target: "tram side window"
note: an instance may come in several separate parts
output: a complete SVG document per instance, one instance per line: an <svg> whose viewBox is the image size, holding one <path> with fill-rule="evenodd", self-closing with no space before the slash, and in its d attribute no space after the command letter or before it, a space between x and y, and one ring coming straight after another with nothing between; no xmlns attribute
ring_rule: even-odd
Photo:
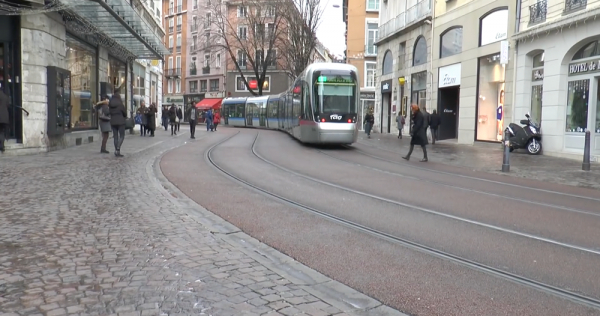
<svg viewBox="0 0 600 316"><path fill-rule="evenodd" d="M296 118L302 115L301 104L301 97L302 89L301 82L297 81L293 90L292 102L293 114L294 118Z"/></svg>
<svg viewBox="0 0 600 316"><path fill-rule="evenodd" d="M270 114L269 112L269 117L274 118L278 117L278 102L276 101L269 101L269 108Z"/></svg>
<svg viewBox="0 0 600 316"><path fill-rule="evenodd" d="M244 104L236 104L235 107L235 117L239 117L241 118L245 117L244 114Z"/></svg>
<svg viewBox="0 0 600 316"><path fill-rule="evenodd" d="M302 107L304 111L303 116L304 119L310 120L314 120L312 110L310 99L310 89L307 83L303 81L302 87L303 85L302 92Z"/></svg>

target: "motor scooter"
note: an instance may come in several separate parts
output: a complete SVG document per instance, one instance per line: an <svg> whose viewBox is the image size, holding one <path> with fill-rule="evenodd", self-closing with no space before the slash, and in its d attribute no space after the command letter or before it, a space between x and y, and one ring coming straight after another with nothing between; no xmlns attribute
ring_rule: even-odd
<svg viewBox="0 0 600 316"><path fill-rule="evenodd" d="M521 120L520 124L524 125L523 127L511 122L507 128L509 135L509 147L510 153L516 149L527 149L529 154L534 155L541 153L542 146L541 141L541 131L539 123L535 122L530 116L528 112L526 115L527 120Z"/></svg>

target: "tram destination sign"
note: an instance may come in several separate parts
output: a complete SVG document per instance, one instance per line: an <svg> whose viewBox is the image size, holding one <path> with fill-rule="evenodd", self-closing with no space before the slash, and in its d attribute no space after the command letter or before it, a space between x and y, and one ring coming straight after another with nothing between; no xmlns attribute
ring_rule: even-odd
<svg viewBox="0 0 600 316"><path fill-rule="evenodd" d="M600 70L600 60L593 60L587 62L575 63L569 64L569 75L576 75L588 73L599 72Z"/></svg>
<svg viewBox="0 0 600 316"><path fill-rule="evenodd" d="M321 83L335 83L352 84L355 82L349 77L343 76L345 77L339 76L331 77L323 76L319 76L317 81Z"/></svg>

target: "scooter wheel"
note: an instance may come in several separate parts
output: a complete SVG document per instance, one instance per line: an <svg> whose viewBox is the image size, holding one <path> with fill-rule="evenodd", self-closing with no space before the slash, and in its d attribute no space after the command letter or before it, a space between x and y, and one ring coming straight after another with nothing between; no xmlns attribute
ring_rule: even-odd
<svg viewBox="0 0 600 316"><path fill-rule="evenodd" d="M532 155L536 155L540 154L542 149L542 145L540 141L533 139L529 141L529 142L527 145L527 149L528 153Z"/></svg>

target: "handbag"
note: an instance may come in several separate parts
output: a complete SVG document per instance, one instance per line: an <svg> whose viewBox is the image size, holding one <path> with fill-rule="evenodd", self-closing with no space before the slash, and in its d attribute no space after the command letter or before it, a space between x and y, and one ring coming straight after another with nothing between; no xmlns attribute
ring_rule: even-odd
<svg viewBox="0 0 600 316"><path fill-rule="evenodd" d="M137 114L135 117L135 123L141 125L142 123L142 119L141 114Z"/></svg>
<svg viewBox="0 0 600 316"><path fill-rule="evenodd" d="M111 118L110 114L105 114L104 110L102 108L99 113L99 119L103 121L110 121L111 119Z"/></svg>
<svg viewBox="0 0 600 316"><path fill-rule="evenodd" d="M125 125L126 129L133 129L135 125L134 119L130 117L128 118L126 118Z"/></svg>

